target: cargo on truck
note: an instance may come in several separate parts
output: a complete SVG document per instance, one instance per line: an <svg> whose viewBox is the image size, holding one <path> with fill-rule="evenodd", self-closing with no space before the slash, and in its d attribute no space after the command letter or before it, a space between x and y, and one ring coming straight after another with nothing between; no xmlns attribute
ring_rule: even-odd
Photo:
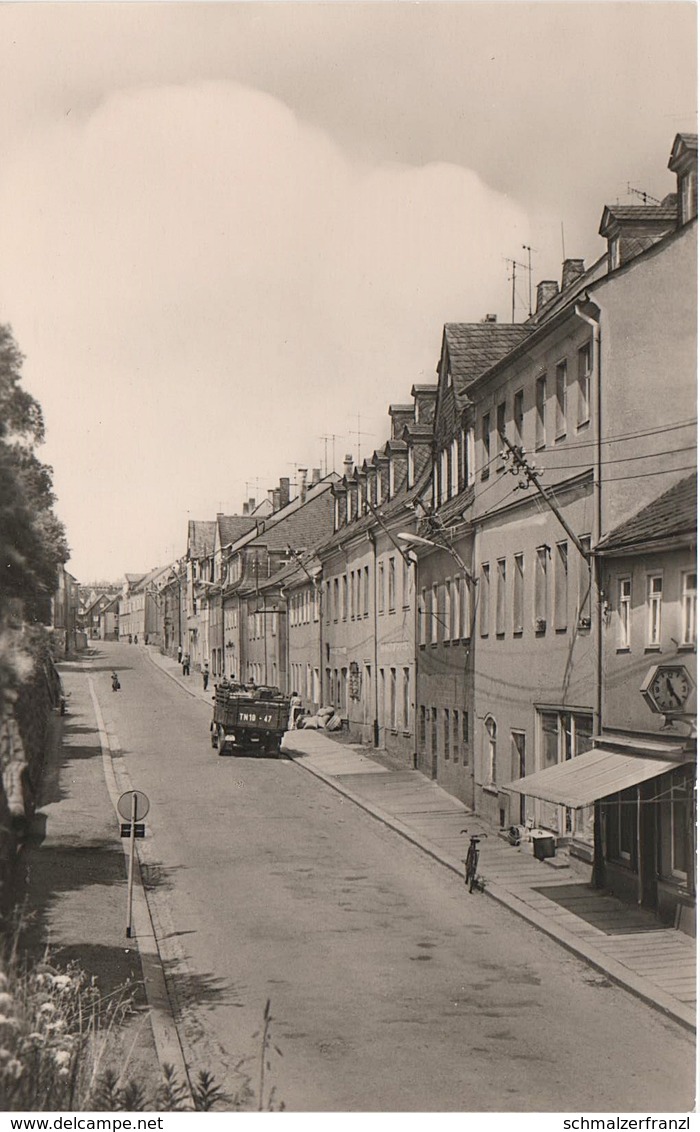
<svg viewBox="0 0 700 1132"><path fill-rule="evenodd" d="M279 754L282 737L287 729L290 711L290 699L279 691L277 687L243 685L225 682L217 685L215 689L213 718L210 726L212 747L218 750L219 755L252 753Z"/></svg>

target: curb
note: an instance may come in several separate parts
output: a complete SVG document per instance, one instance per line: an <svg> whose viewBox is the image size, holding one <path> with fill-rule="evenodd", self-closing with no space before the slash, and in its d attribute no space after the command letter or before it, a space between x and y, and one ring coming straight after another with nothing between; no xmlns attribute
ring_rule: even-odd
<svg viewBox="0 0 700 1132"><path fill-rule="evenodd" d="M689 1008L683 1008L673 999L594 947L584 945L573 935L564 928L551 924L547 919L528 907L514 895L496 884L489 884L485 890L487 895L601 973L607 976L611 981L694 1034L697 1027L696 1014ZM283 748L287 757L386 826L396 832L435 860L461 877L462 869L409 827L366 801L319 770L303 763L304 753Z"/></svg>
<svg viewBox="0 0 700 1132"><path fill-rule="evenodd" d="M166 983L163 962L142 877L140 856L136 851L133 896L134 942L138 950L151 1026L159 1063L173 1065L184 1083L194 1110L191 1081ZM116 804L121 793L132 787L125 767L120 768L121 784L118 780L113 758L122 754L121 750L106 729L89 668L82 666L87 679L102 755L103 772L108 793L117 817ZM128 850L123 840L121 844L126 860Z"/></svg>

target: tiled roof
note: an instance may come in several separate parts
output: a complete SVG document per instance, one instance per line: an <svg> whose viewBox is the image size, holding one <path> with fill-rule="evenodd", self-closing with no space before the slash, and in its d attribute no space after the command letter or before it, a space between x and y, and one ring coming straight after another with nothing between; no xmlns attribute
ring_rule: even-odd
<svg viewBox="0 0 700 1132"><path fill-rule="evenodd" d="M622 523L599 542L596 549L605 551L620 550L642 544L646 545L677 537L690 536L695 537L697 529L697 477L693 474L682 479L631 518Z"/></svg>
<svg viewBox="0 0 700 1132"><path fill-rule="evenodd" d="M135 585L147 576L143 573L135 574L126 573L125 576L127 583L131 586Z"/></svg>
<svg viewBox="0 0 700 1132"><path fill-rule="evenodd" d="M231 544L254 528L256 525L256 519L249 516L242 516L236 515L232 516L220 515L217 519L220 540L223 547Z"/></svg>
<svg viewBox="0 0 700 1132"><path fill-rule="evenodd" d="M445 339L450 359L450 369L458 398L462 397L471 383L507 354L532 332L532 328L522 324L472 323L447 323L444 328Z"/></svg>
<svg viewBox="0 0 700 1132"><path fill-rule="evenodd" d="M309 549L319 544L332 529L334 504L329 482L321 490L315 485L314 493L288 515L278 521L272 516L257 539L252 540L248 545L253 546L260 544L271 550L283 549L290 544L295 550Z"/></svg>
<svg viewBox="0 0 700 1132"><path fill-rule="evenodd" d="M698 134L686 133L681 132L677 135L677 139L683 142L687 148L697 150L698 144Z"/></svg>
<svg viewBox="0 0 700 1132"><path fill-rule="evenodd" d="M190 520L188 524L188 547L191 558L203 558L213 553L216 521L204 521Z"/></svg>
<svg viewBox="0 0 700 1132"><path fill-rule="evenodd" d="M606 207L609 215L619 221L625 222L655 220L675 222L677 213L675 207L659 205L614 205Z"/></svg>

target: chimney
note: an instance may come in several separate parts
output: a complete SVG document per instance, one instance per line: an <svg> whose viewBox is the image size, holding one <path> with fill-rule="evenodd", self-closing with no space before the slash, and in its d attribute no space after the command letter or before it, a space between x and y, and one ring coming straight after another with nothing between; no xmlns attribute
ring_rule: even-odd
<svg viewBox="0 0 700 1132"><path fill-rule="evenodd" d="M561 291L566 290L572 283L583 275L585 270L584 259L565 259L562 268L562 280Z"/></svg>
<svg viewBox="0 0 700 1132"><path fill-rule="evenodd" d="M280 508L286 507L290 501L290 480L288 477L284 477L279 480L280 504Z"/></svg>
<svg viewBox="0 0 700 1132"><path fill-rule="evenodd" d="M247 502L242 503L242 515L246 517L249 513L249 506Z"/></svg>
<svg viewBox="0 0 700 1132"><path fill-rule="evenodd" d="M496 313L487 313L484 317L482 321L484 323L497 323L497 317L498 317Z"/></svg>
<svg viewBox="0 0 700 1132"><path fill-rule="evenodd" d="M273 499L273 511L275 512L280 510L280 488L275 488L272 493Z"/></svg>
<svg viewBox="0 0 700 1132"><path fill-rule="evenodd" d="M268 500L273 506L273 511L274 509L274 489L268 489L267 496Z"/></svg>
<svg viewBox="0 0 700 1132"><path fill-rule="evenodd" d="M312 471L312 477L311 482L312 486L320 483L321 477L321 468L313 468Z"/></svg>
<svg viewBox="0 0 700 1132"><path fill-rule="evenodd" d="M344 475L349 478L352 474L353 470L353 458L351 454L346 454L343 464L344 470Z"/></svg>
<svg viewBox="0 0 700 1132"><path fill-rule="evenodd" d="M307 479L307 468L298 468L299 480L299 497L302 503L306 500Z"/></svg>
<svg viewBox="0 0 700 1132"><path fill-rule="evenodd" d="M557 281L541 281L537 286L537 296L536 313L539 313L542 308L558 295L559 291Z"/></svg>
<svg viewBox="0 0 700 1132"><path fill-rule="evenodd" d="M251 514L255 511L256 503L255 498L249 498L248 504L249 508L249 513Z"/></svg>

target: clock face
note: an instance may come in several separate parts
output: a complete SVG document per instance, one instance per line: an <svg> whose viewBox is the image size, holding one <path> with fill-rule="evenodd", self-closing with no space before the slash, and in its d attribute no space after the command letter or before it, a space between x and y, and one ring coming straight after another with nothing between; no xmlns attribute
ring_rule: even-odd
<svg viewBox="0 0 700 1132"><path fill-rule="evenodd" d="M667 714L683 711L688 700L692 689L691 681L686 670L683 666L658 666L655 671L647 688L648 694L657 710Z"/></svg>

